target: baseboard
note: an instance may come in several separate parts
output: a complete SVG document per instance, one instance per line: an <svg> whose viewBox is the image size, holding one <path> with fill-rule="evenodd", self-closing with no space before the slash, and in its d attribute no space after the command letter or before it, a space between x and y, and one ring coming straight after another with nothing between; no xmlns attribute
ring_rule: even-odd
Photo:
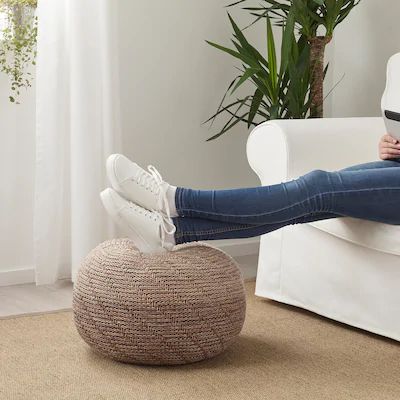
<svg viewBox="0 0 400 400"><path fill-rule="evenodd" d="M211 241L207 242L211 245L221 249L233 257L240 257L245 256L254 255L258 254L259 250L260 238L250 238L248 239L235 239Z"/></svg>
<svg viewBox="0 0 400 400"><path fill-rule="evenodd" d="M221 249L234 258L258 254L259 248L259 238L251 238L249 239L221 240L209 242L211 245ZM35 282L35 270L34 266L23 266L10 270L0 271L0 287L7 286L31 283Z"/></svg>
<svg viewBox="0 0 400 400"><path fill-rule="evenodd" d="M34 266L24 266L20 267L16 267L15 269L3 271L0 271L0 286L8 286L21 284L32 283L35 281L35 270Z"/></svg>

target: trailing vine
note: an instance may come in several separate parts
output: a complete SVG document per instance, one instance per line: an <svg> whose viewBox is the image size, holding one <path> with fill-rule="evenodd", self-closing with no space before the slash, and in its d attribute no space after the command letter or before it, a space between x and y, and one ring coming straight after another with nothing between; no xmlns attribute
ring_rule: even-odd
<svg viewBox="0 0 400 400"><path fill-rule="evenodd" d="M13 103L19 104L19 97L23 88L27 89L32 86L32 74L29 67L35 65L36 55L36 46L38 22L35 12L37 4L37 0L0 0L0 15L5 25L0 30L0 71L8 75L11 83L11 93L8 99Z"/></svg>

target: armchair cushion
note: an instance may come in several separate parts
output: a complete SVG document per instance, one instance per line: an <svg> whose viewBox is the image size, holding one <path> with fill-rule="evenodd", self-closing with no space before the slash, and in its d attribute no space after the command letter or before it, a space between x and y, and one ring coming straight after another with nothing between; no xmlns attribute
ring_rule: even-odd
<svg viewBox="0 0 400 400"><path fill-rule="evenodd" d="M338 219L333 219L314 222L309 224L320 230L355 244L389 254L400 255L400 226L387 224L352 218L336 218Z"/></svg>

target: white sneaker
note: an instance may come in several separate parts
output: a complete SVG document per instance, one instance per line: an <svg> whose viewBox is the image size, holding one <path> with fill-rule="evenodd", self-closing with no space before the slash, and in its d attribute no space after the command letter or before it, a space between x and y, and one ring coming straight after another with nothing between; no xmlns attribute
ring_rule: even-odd
<svg viewBox="0 0 400 400"><path fill-rule="evenodd" d="M113 219L125 232L134 242L139 251L146 253L157 253L171 250L173 246L173 241L166 242L167 235L173 235L176 229L171 219L159 212L146 210L146 209L127 200L118 194L115 190L109 188L101 192L100 196L103 204L107 212Z"/></svg>
<svg viewBox="0 0 400 400"><path fill-rule="evenodd" d="M114 154L108 157L106 165L107 175L112 187L124 197L133 202L149 210L163 212L170 218L170 206L167 199L167 192L169 184L164 182L159 172L152 166L148 166L148 172L121 154Z"/></svg>

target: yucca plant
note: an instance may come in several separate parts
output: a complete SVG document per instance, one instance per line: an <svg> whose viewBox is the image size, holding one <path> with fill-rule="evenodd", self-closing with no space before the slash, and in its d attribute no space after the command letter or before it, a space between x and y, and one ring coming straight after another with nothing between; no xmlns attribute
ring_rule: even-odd
<svg viewBox="0 0 400 400"><path fill-rule="evenodd" d="M361 0L262 0L261 6L245 7L242 8L249 11L256 17L255 22L264 18L277 18L277 25L281 24L281 20L287 18L290 12L294 14L295 21L299 29L301 35L305 36L310 46L310 51L309 55L310 59L311 76L310 87L310 97L311 101L310 112L310 117L323 117L323 106L324 96L323 92L324 70L324 55L326 46L332 39L336 27L345 20L352 10L359 4ZM254 0L239 0L229 6L235 6L239 4L251 3ZM323 27L325 31L321 36L319 27Z"/></svg>
<svg viewBox="0 0 400 400"><path fill-rule="evenodd" d="M207 41L212 46L232 56L241 61L240 73L230 84L216 113L206 122L214 121L216 117L222 114L229 114L229 119L219 132L207 140L214 140L241 122L245 122L248 127L255 126L261 121L286 118L306 118L310 108L309 91L310 74L309 65L309 46L304 36L296 37L295 32L295 21L293 13L289 11L283 29L280 66L277 62L277 56L274 36L270 19L266 17L267 51L267 57L263 56L255 47L251 45L230 15L228 14L234 33L233 45L234 49L229 48ZM226 104L226 99L232 95L247 81L251 82L255 88L253 93Z"/></svg>

